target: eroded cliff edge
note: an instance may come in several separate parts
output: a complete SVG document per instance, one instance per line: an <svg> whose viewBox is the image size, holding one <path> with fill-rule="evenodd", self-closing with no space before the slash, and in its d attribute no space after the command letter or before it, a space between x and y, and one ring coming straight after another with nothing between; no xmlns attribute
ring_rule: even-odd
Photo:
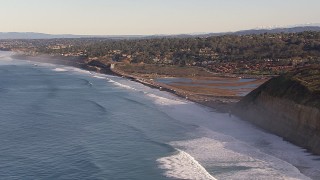
<svg viewBox="0 0 320 180"><path fill-rule="evenodd" d="M245 97L235 106L234 111L240 117L251 122L256 125L280 136L296 145L303 147L311 151L312 153L320 155L320 65L318 66L306 67L295 70L270 80L252 92Z"/></svg>

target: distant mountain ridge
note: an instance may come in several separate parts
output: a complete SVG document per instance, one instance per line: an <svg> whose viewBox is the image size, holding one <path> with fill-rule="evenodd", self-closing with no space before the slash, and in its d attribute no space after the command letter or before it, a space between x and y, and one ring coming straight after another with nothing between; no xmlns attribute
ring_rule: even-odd
<svg viewBox="0 0 320 180"><path fill-rule="evenodd" d="M136 38L140 38L145 36L139 35L82 35L64 34L58 35L41 33L29 32L0 32L0 39L50 39L69 38L104 38L117 39L121 39L126 38L124 39Z"/></svg>
<svg viewBox="0 0 320 180"><path fill-rule="evenodd" d="M239 31L232 34L241 35L255 34L272 33L295 33L307 31L320 31L320 26L303 26L301 27L284 28L266 29L261 29L249 30Z"/></svg>
<svg viewBox="0 0 320 180"><path fill-rule="evenodd" d="M60 38L77 37L79 36L73 35L54 35L42 33L26 32L0 32L0 39L43 39Z"/></svg>
<svg viewBox="0 0 320 180"><path fill-rule="evenodd" d="M295 33L307 31L320 31L320 26L301 26L297 27L280 28L270 29L257 29L245 30L233 32L212 33L200 34L187 34L165 35L77 35L67 34L57 35L41 33L29 32L0 32L0 39L48 39L69 38L99 38L122 39L126 39L149 38L155 38L170 37L175 38L198 37L218 36L225 35L248 35L253 34L276 33Z"/></svg>

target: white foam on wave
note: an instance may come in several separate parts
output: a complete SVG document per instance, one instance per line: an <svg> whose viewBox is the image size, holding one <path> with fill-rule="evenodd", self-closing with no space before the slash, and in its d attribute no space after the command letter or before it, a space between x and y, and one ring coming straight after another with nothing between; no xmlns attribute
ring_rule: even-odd
<svg viewBox="0 0 320 180"><path fill-rule="evenodd" d="M69 71L67 69L63 68L57 68L53 69L53 71L58 72L64 72Z"/></svg>
<svg viewBox="0 0 320 180"><path fill-rule="evenodd" d="M165 175L170 178L180 179L201 180L216 180L213 176L208 173L204 167L190 155L182 150L176 149L177 150L176 154L158 159L157 161L160 165L160 168L166 170Z"/></svg>
<svg viewBox="0 0 320 180"><path fill-rule="evenodd" d="M87 70L84 70L79 68L73 67L69 67L67 66L65 67L73 71L74 72L84 74L91 74L91 72Z"/></svg>
<svg viewBox="0 0 320 180"><path fill-rule="evenodd" d="M147 97L159 105L181 105L189 103L193 103L175 96L167 92L161 91L157 90L159 89L151 88L149 87L137 82L131 81L127 79L118 77L111 76L98 74L95 73L93 77L100 79L105 79L109 82L112 83L117 86L124 89L132 90L135 92L140 92L144 93Z"/></svg>
<svg viewBox="0 0 320 180"><path fill-rule="evenodd" d="M181 149L191 155L199 162L212 172L220 168L219 174L212 174L218 179L250 179L250 177L260 177L252 179L310 179L309 177L316 179L320 179L320 160L320 156L314 156L307 152L303 149L285 141L279 137L261 130L247 122L241 120L234 116L231 117L227 114L214 112L210 109L201 106L187 101L182 106L178 106L174 103L168 103L159 101L158 106L159 110L164 112L171 117L186 124L195 125L199 127L198 131L192 133L189 137L200 137L194 140L170 143L173 147ZM227 169L234 169L229 171Z"/></svg>
<svg viewBox="0 0 320 180"><path fill-rule="evenodd" d="M159 91L158 89L151 88L143 85L139 83L127 80L128 79L118 78L107 78L108 81L119 87L130 90L134 90L136 92L142 92L156 104L164 106L177 105L185 105L183 104L193 103L180 98L168 93L168 92Z"/></svg>
<svg viewBox="0 0 320 180"><path fill-rule="evenodd" d="M218 179L266 179L281 180L285 179L292 180L309 180L311 179L300 173L298 169L292 165L282 160L261 152L253 147L251 147L244 143L220 134L217 137L218 140L210 138L204 137L196 139L184 141L180 141L169 143L174 147L182 149L191 156L202 164L204 164L214 176ZM236 151L229 147L229 145L237 147Z"/></svg>
<svg viewBox="0 0 320 180"><path fill-rule="evenodd" d="M92 77L99 79L106 79L108 78L101 76L95 75Z"/></svg>
<svg viewBox="0 0 320 180"><path fill-rule="evenodd" d="M91 74L91 72L86 70L80 69L75 67L60 65L54 65L57 67L53 70L62 72L64 71L68 71L74 73L87 74Z"/></svg>
<svg viewBox="0 0 320 180"><path fill-rule="evenodd" d="M138 90L128 85L120 83L116 81L109 79L108 80L108 81L119 87L132 90Z"/></svg>
<svg viewBox="0 0 320 180"><path fill-rule="evenodd" d="M131 81L127 79L118 77L101 75L99 74L94 74L94 76L93 77L101 79L105 79L109 82L112 83L117 86L124 89L132 90L135 92L141 92L145 94L148 98L155 102L155 104L161 105L164 106L177 105L181 105L189 103L193 103L192 102L184 100L169 93L167 92L157 90L159 89L151 88L149 87L137 82Z"/></svg>
<svg viewBox="0 0 320 180"><path fill-rule="evenodd" d="M165 97L160 96L150 93L148 94L147 95L147 96L152 98L155 102L156 104L161 105L169 106L170 105L181 105L189 103L180 99L174 98L170 99Z"/></svg>
<svg viewBox="0 0 320 180"><path fill-rule="evenodd" d="M54 68L52 70L56 72L68 72L76 74L87 75L92 75L92 72L85 70L80 69L75 67L60 65L53 64L47 63L39 63L36 65L50 68Z"/></svg>
<svg viewBox="0 0 320 180"><path fill-rule="evenodd" d="M36 65L40 67L44 67L51 68L57 67L57 65L48 63L41 62L37 62L35 65L34 61L25 61L27 62L34 65L35 66Z"/></svg>

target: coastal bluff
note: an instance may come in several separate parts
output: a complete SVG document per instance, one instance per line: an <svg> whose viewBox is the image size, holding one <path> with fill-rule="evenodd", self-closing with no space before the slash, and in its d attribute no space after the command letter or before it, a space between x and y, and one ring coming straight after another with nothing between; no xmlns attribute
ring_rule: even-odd
<svg viewBox="0 0 320 180"><path fill-rule="evenodd" d="M262 128L279 136L292 143L308 150L315 154L320 155L320 65L313 66L296 69L287 73L269 80L258 88L247 95L234 107L234 113L238 116Z"/></svg>

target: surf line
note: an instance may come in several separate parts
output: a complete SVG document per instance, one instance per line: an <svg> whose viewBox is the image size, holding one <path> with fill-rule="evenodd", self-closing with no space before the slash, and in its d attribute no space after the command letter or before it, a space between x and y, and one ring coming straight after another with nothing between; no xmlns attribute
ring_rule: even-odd
<svg viewBox="0 0 320 180"><path fill-rule="evenodd" d="M173 155L166 157L162 157L156 161L160 164L159 168L166 170L165 175L170 178L184 179L205 180L217 180L217 179L213 177L210 173L208 173L204 167L189 154L179 149L176 149L177 152Z"/></svg>

